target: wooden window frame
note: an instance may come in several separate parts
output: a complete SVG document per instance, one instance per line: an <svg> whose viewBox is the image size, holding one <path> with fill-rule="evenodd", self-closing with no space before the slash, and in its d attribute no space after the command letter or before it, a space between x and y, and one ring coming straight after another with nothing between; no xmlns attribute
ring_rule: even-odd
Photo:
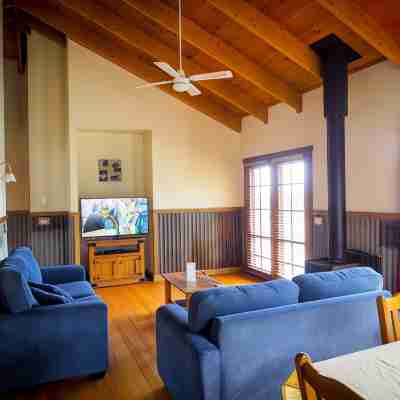
<svg viewBox="0 0 400 400"><path fill-rule="evenodd" d="M265 279L278 278L279 275L270 274L248 267L248 261L249 257L248 250L248 229L249 211L247 205L247 200L249 189L249 169L259 166L270 164L277 160L287 157L301 156L305 162L305 179L304 183L305 193L305 256L306 260L312 257L313 240L312 229L313 224L312 220L313 216L313 146L308 146L297 148L265 155L257 156L243 159L244 183L244 209L243 213L244 221L244 268L245 272L258 276ZM276 210L278 201L278 193L273 190L271 194L272 210ZM271 240L272 252L278 245L278 241L276 237ZM271 177L273 184L277 181L276 171L272 173ZM277 270L277 266L272 265L271 271Z"/></svg>

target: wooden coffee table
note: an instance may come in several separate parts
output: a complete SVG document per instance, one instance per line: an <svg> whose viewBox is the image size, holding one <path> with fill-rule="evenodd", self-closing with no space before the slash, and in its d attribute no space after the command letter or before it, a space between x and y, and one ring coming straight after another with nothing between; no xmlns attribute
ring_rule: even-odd
<svg viewBox="0 0 400 400"><path fill-rule="evenodd" d="M161 274L165 281L165 303L168 304L173 303L172 296L172 286L173 286L185 294L186 298L186 305L188 308L192 294L198 291L204 290L216 287L220 285L217 281L211 278L206 274L202 272L197 272L197 278L196 282L189 282L186 280L185 273L181 272L177 272L173 273L167 273Z"/></svg>

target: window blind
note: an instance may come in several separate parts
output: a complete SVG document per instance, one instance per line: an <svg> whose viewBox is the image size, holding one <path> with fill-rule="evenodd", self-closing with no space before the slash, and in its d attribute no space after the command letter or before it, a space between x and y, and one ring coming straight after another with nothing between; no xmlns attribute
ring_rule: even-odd
<svg viewBox="0 0 400 400"><path fill-rule="evenodd" d="M304 264L310 248L311 210L312 205L311 174L311 150L301 150L291 152L245 160L245 199L246 221L245 236L247 267L269 275L286 277L290 278L304 272Z"/></svg>

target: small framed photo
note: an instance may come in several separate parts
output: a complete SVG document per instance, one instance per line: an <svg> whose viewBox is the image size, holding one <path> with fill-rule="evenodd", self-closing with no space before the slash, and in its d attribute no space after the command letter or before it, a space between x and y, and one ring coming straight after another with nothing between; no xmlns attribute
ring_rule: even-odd
<svg viewBox="0 0 400 400"><path fill-rule="evenodd" d="M98 182L122 182L122 161L118 159L111 159L113 160L105 159L100 159L98 162Z"/></svg>

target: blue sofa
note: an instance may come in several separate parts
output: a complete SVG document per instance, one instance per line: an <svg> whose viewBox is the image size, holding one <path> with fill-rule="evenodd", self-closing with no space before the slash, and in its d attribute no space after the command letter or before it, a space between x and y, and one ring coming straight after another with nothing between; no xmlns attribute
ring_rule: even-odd
<svg viewBox="0 0 400 400"><path fill-rule="evenodd" d="M0 265L0 391L5 391L28 387L47 382L88 375L99 377L107 371L108 358L107 307L101 299L96 296L91 286L85 279L85 271L83 267L74 265L45 267L40 267L29 248L19 248L14 251ZM51 289L51 293L45 292Z"/></svg>
<svg viewBox="0 0 400 400"><path fill-rule="evenodd" d="M294 369L294 356L300 352L308 352L314 361L318 361L376 346L381 344L380 330L376 302L377 296L390 294L382 290L383 284L381 275L368 267L331 272L301 275L290 281L282 279L248 286L222 287L196 293L192 296L189 311L175 304L162 306L156 313L157 364L159 373L174 400L277 400L281 398L281 386Z"/></svg>

